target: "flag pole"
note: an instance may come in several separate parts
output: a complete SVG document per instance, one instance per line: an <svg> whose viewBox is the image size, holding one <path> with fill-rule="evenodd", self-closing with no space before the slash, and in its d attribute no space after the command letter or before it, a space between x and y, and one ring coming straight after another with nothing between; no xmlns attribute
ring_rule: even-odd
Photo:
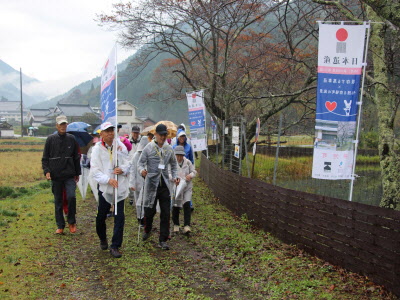
<svg viewBox="0 0 400 300"><path fill-rule="evenodd" d="M356 135L356 139L352 142L354 142L354 152L351 178L349 196L349 201L352 201L354 185L355 176L356 160L358 150L358 146L360 130L361 116L362 112L363 94L365 84L366 70L367 64L368 44L369 46L370 32L371 23L369 20L368 22L364 22L365 27L366 25L367 31L367 37L364 51L363 72L361 91L360 99L358 103L357 103L359 106L358 111L357 122Z"/></svg>
<svg viewBox="0 0 400 300"><path fill-rule="evenodd" d="M24 135L23 120L23 99L22 82L22 68L20 68L20 106L21 106L20 108L21 122L20 121L21 127L21 137L25 136Z"/></svg>
<svg viewBox="0 0 400 300"><path fill-rule="evenodd" d="M117 156L118 148L117 150L118 144L117 139L119 138L118 135L118 73L117 52L117 43L115 43L115 58L114 56L115 62L115 126L114 130L115 134L114 139L114 149L113 153L114 157L113 156L114 162L114 166L118 168L118 161ZM114 189L114 212L116 216L117 214L117 209L118 191L118 187ZM114 177L118 182L118 175L114 173Z"/></svg>

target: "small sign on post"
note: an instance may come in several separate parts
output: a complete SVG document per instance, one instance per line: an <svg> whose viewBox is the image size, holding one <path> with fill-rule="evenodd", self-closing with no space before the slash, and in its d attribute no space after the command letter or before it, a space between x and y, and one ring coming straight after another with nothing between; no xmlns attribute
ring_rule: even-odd
<svg viewBox="0 0 400 300"><path fill-rule="evenodd" d="M251 178L253 178L254 174L254 169L256 157L256 145L259 137L260 131L260 120L261 119L257 118L256 127L255 139L253 147L253 160L252 169Z"/></svg>

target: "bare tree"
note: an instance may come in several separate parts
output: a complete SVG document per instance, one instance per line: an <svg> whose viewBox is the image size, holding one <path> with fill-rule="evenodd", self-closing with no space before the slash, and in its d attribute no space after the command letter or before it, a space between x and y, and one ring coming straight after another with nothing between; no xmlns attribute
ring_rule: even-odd
<svg viewBox="0 0 400 300"><path fill-rule="evenodd" d="M304 6L298 1L288 4L280 1L242 0L212 0L206 1L196 0L186 1L172 0L168 1L146 0L136 4L115 4L113 14L100 16L101 22L121 30L121 42L128 47L142 47L138 68L143 67L158 55L166 53L171 57L165 60L157 75L157 81L168 82L164 88L157 93L147 96L159 100L161 95L166 99L177 98L183 91L205 89L206 93L205 102L207 109L217 121L226 120L232 116L245 115L250 121L247 127L248 142L255 135L255 118L260 117L263 123L273 115L294 103L301 105L298 116L299 120L309 114L314 97L315 81L315 48L316 24L311 21L323 10L317 10L311 2ZM300 27L307 27L306 33L300 37ZM290 20L284 18L289 14L293 15ZM278 24L285 20L285 24Z"/></svg>

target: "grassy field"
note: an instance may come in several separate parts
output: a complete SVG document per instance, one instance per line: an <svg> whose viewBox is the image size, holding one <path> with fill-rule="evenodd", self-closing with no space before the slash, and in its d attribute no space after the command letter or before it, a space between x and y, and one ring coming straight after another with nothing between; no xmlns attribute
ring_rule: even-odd
<svg viewBox="0 0 400 300"><path fill-rule="evenodd" d="M192 216L192 236L174 235L169 243L171 251L162 251L157 247L158 235L158 219L154 224L156 228L149 241L137 243L137 227L134 208L126 204L126 222L124 234L123 258L113 259L107 251L100 250L95 228L96 203L90 191L86 200L77 195L77 234L54 235L55 228L53 198L48 184L42 182L30 183L26 189L30 191L15 198L0 198L0 225L2 250L0 256L0 299L198 299L396 299L381 287L373 284L368 278L354 274L309 255L290 245L284 244L269 234L252 226L245 216L235 216L218 202L201 180L196 179L193 198L195 210ZM31 165L40 168L40 160L30 159ZM108 219L107 224L110 238L113 219ZM12 173L21 158L13 160L15 165L7 170Z"/></svg>
<svg viewBox="0 0 400 300"><path fill-rule="evenodd" d="M0 174L0 187L11 186L9 187L22 186L27 184L36 182L39 180L44 180L44 177L41 166L41 162L42 152L25 152L26 150L35 149L43 149L45 141L44 139L33 138L23 137L25 138L13 139L0 139L0 158L1 163ZM17 150L25 150L20 152L16 151L10 152L1 152L3 150L10 150L8 149Z"/></svg>

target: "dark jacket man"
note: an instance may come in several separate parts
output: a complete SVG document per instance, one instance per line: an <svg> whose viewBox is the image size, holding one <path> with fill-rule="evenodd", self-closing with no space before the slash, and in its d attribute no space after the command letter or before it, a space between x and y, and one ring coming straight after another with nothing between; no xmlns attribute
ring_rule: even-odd
<svg viewBox="0 0 400 300"><path fill-rule="evenodd" d="M56 234L62 234L65 226L65 221L63 213L63 190L65 189L68 205L68 211L67 220L69 224L69 229L71 233L76 233L76 198L75 194L77 182L81 173L80 162L79 147L73 135L66 133L67 124L68 124L66 116L57 116L56 123L57 133L49 136L46 141L42 159L42 167L45 175L48 180L52 180L52 190L55 202L55 213L56 223L58 228Z"/></svg>

